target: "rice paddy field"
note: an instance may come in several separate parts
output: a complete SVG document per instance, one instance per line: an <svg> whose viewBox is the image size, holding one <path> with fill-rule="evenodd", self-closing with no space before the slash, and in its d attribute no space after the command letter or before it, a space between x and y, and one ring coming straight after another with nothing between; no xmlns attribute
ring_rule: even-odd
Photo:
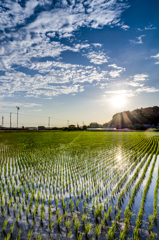
<svg viewBox="0 0 159 240"><path fill-rule="evenodd" d="M87 239L159 239L159 134L147 132L37 132L22 133L19 132L15 133L0 133L0 239L70 239L76 239L78 240Z"/></svg>

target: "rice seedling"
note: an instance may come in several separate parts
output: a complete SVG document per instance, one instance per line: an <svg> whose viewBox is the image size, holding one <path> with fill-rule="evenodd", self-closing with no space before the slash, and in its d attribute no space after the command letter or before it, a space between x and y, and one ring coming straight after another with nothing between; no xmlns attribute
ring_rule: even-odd
<svg viewBox="0 0 159 240"><path fill-rule="evenodd" d="M82 240L83 236L83 233L80 232L77 236L77 240Z"/></svg>
<svg viewBox="0 0 159 240"><path fill-rule="evenodd" d="M32 237L33 230L30 230L28 233L28 240L31 240L31 235Z"/></svg>
<svg viewBox="0 0 159 240"><path fill-rule="evenodd" d="M76 219L75 223L74 224L74 228L76 231L77 232L78 231L80 226L80 222L79 219Z"/></svg>
<svg viewBox="0 0 159 240"><path fill-rule="evenodd" d="M101 232L100 225L98 223L95 227L95 236L97 240Z"/></svg>
<svg viewBox="0 0 159 240"><path fill-rule="evenodd" d="M10 234L7 234L7 237L5 237L5 240L9 240L10 238Z"/></svg>
<svg viewBox="0 0 159 240"><path fill-rule="evenodd" d="M153 220L154 220L152 215L149 215L149 234L152 230L153 226Z"/></svg>
<svg viewBox="0 0 159 240"><path fill-rule="evenodd" d="M5 231L8 221L5 219L3 223L3 231Z"/></svg>
<svg viewBox="0 0 159 240"><path fill-rule="evenodd" d="M65 225L67 230L71 229L70 228L71 223L69 219L65 221Z"/></svg>

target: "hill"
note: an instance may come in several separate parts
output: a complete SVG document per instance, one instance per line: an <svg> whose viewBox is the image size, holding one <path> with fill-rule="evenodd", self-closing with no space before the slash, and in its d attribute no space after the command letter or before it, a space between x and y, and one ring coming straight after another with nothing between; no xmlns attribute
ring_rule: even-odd
<svg viewBox="0 0 159 240"><path fill-rule="evenodd" d="M143 128L149 125L156 127L159 123L159 107L157 106L153 106L155 107L150 107L138 109L136 109L132 111L126 111L118 113L114 115L113 116L111 121L103 125L105 127L114 127L119 129L122 128L132 128L132 130L135 126L135 128L143 126Z"/></svg>

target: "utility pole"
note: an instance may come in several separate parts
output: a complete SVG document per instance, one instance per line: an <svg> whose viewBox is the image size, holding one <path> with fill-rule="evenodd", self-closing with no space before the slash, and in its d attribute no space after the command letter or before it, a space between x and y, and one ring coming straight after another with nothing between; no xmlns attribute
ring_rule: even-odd
<svg viewBox="0 0 159 240"><path fill-rule="evenodd" d="M50 128L50 117L48 117L48 128Z"/></svg>
<svg viewBox="0 0 159 240"><path fill-rule="evenodd" d="M67 120L68 126L69 129L69 120Z"/></svg>
<svg viewBox="0 0 159 240"><path fill-rule="evenodd" d="M2 115L2 129L3 127L4 121L4 117Z"/></svg>
<svg viewBox="0 0 159 240"><path fill-rule="evenodd" d="M18 127L18 110L20 110L20 108L16 106L17 110L17 129Z"/></svg>
<svg viewBox="0 0 159 240"><path fill-rule="evenodd" d="M10 130L11 128L11 114L13 113L10 113Z"/></svg>

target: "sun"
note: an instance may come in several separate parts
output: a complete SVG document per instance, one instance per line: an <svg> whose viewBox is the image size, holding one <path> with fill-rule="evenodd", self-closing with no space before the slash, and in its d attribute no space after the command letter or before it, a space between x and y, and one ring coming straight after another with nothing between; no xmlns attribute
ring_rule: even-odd
<svg viewBox="0 0 159 240"><path fill-rule="evenodd" d="M127 100L123 97L125 96L118 96L111 98L111 100L110 100L113 106L118 107L123 107L125 105L126 101Z"/></svg>

